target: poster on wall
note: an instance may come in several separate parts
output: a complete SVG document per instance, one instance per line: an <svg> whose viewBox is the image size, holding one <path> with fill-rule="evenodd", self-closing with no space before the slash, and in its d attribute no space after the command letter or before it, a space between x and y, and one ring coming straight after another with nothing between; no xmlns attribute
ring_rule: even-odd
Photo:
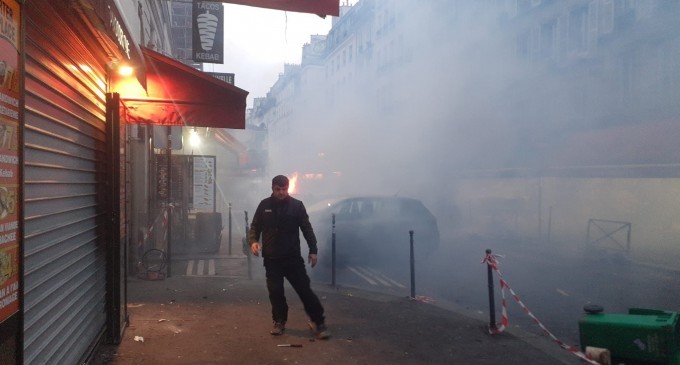
<svg viewBox="0 0 680 365"><path fill-rule="evenodd" d="M21 40L20 4L13 0L0 0L0 69L0 323L19 311L19 243L19 212L17 211L19 198L19 152L18 148L20 117L20 52Z"/></svg>
<svg viewBox="0 0 680 365"><path fill-rule="evenodd" d="M215 166L216 156L193 156L193 203L192 208L196 210L214 212L216 207L215 194Z"/></svg>
<svg viewBox="0 0 680 365"><path fill-rule="evenodd" d="M223 63L223 48L224 10L222 2L198 1L194 1L192 13L192 33L193 61L204 63Z"/></svg>

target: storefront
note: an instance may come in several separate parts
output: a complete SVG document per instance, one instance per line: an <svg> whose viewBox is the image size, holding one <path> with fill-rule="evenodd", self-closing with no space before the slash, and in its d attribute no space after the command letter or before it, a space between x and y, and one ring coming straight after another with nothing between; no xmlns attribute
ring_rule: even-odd
<svg viewBox="0 0 680 365"><path fill-rule="evenodd" d="M2 363L77 363L87 357L99 341L117 342L125 325L125 284L129 202L126 172L129 161L126 121L146 117L156 123L163 119L166 125L182 123L175 112L158 115L159 110L168 111L168 98L178 98L178 93L164 94L159 85L173 84L163 79L171 71L173 80L186 82L177 88L205 87L191 71L166 68L176 66L163 55L142 53L134 43L113 1L73 2L54 2L36 1L29 4L2 1L3 30L12 27L2 38L3 55L12 56L2 60L2 156L0 197L3 209L2 219L3 238L0 255L3 276L0 333ZM135 81L145 92L145 97L132 97L112 88L114 67L126 61L137 70ZM181 112L204 120L203 112L223 112L204 105L196 109L189 99ZM244 123L246 91L238 90L242 103L227 103L237 114L234 124ZM129 104L134 104L134 111L152 110L151 115L131 116Z"/></svg>
<svg viewBox="0 0 680 365"><path fill-rule="evenodd" d="M112 340L121 330L125 315L123 282L113 279L120 276L120 255L126 235L123 223L120 230L112 229L112 222L124 222L125 209L119 208L124 201L115 190L126 191L118 182L126 172L120 168L117 144L122 136L113 129L123 127L112 125L112 115L106 106L112 103L107 93L111 60L131 58L118 43L126 35L120 32L118 40L107 37L103 19L115 19L115 13L95 16L93 11L73 2L29 1L24 8L26 28L25 49L24 169L23 297L23 349L19 355L24 363L76 363L87 355L105 334Z"/></svg>
<svg viewBox="0 0 680 365"><path fill-rule="evenodd" d="M115 0L48 1L0 0L0 178L0 338L0 363L54 364L75 364L85 360L100 341L118 342L127 322L125 288L128 250L131 240L129 212L132 199L129 175L131 149L128 123L163 125L197 125L218 128L243 128L245 121L245 91L201 73L154 51L140 48L135 42ZM125 62L135 70L132 83L125 82L114 73Z"/></svg>

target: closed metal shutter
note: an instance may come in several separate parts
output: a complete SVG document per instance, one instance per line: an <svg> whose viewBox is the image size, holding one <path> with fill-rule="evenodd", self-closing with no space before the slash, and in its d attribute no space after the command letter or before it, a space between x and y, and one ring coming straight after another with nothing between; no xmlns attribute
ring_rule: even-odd
<svg viewBox="0 0 680 365"><path fill-rule="evenodd" d="M105 56L97 53L96 40L77 15L68 13L67 2L28 1L26 8L25 165L24 316L24 359L26 364L77 364L101 335L106 323L105 303L106 285L106 193L107 166L105 122Z"/></svg>

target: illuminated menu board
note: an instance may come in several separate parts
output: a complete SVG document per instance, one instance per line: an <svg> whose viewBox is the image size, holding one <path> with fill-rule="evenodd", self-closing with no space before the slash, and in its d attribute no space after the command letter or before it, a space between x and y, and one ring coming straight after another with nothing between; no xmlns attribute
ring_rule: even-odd
<svg viewBox="0 0 680 365"><path fill-rule="evenodd" d="M215 168L216 156L193 156L193 209L205 211L214 211L216 203L215 198Z"/></svg>

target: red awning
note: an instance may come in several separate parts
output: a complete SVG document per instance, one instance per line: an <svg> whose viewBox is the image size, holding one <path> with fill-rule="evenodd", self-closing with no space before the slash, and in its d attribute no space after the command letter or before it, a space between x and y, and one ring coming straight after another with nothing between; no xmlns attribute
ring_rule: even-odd
<svg viewBox="0 0 680 365"><path fill-rule="evenodd" d="M265 8L315 14L325 18L326 15L339 16L339 0L222 0L222 2Z"/></svg>
<svg viewBox="0 0 680 365"><path fill-rule="evenodd" d="M142 47L146 70L146 95L141 88L130 88L120 83L113 88L120 93L122 102L121 113L128 123L140 124L211 127L218 128L245 129L246 91L183 64L161 54Z"/></svg>

